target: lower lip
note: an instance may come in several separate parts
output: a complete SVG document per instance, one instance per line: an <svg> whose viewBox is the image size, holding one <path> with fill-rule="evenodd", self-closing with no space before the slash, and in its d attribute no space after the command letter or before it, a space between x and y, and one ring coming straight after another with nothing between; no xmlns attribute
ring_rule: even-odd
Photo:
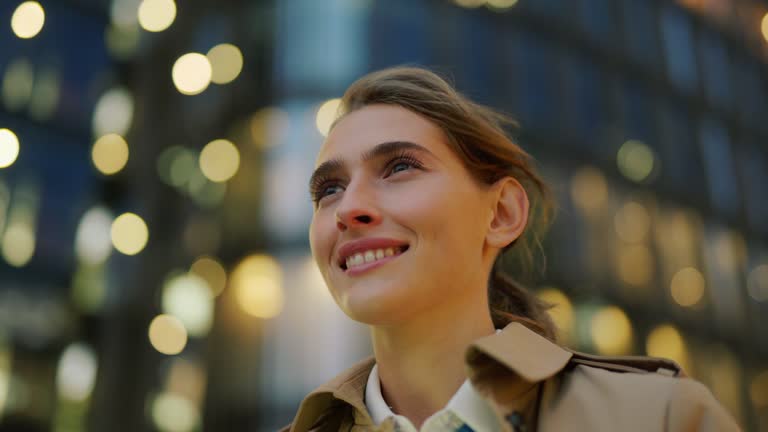
<svg viewBox="0 0 768 432"><path fill-rule="evenodd" d="M399 257L405 253L404 251L399 254L387 257L368 263L364 264L345 270L344 274L351 276L355 276L376 268L381 266Z"/></svg>

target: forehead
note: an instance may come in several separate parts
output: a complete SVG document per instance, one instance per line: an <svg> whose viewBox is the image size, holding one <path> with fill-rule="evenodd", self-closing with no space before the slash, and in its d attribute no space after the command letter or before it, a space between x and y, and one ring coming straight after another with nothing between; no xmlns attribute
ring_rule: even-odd
<svg viewBox="0 0 768 432"><path fill-rule="evenodd" d="M338 122L328 135L317 156L316 166L326 160L334 158L349 159L357 159L357 155L361 154L371 147L384 142L401 141L407 141L417 143L427 148L438 157L446 155L449 150L447 146L445 134L439 127L427 119L411 111L396 105L388 105L378 104L364 107L348 114Z"/></svg>

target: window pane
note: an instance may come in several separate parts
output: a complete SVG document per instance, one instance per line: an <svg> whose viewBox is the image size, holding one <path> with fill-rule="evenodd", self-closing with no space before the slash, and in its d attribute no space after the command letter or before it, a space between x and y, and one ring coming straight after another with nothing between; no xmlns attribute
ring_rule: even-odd
<svg viewBox="0 0 768 432"><path fill-rule="evenodd" d="M524 127L530 127L542 129L550 129L557 125L556 110L558 104L555 97L556 85L555 74L556 70L551 47L544 43L540 39L522 31L515 42L515 62L518 66L514 85L517 91L516 110L520 115Z"/></svg>
<svg viewBox="0 0 768 432"><path fill-rule="evenodd" d="M690 18L679 8L668 5L662 9L662 20L663 40L669 78L679 87L688 91L695 91L697 84L697 75L695 53L692 39Z"/></svg>
<svg viewBox="0 0 768 432"><path fill-rule="evenodd" d="M623 12L623 26L625 30L625 38L628 50L632 58L641 63L647 66L653 66L658 64L658 53L659 47L658 42L656 22L653 11L653 3L646 0L625 0Z"/></svg>
<svg viewBox="0 0 768 432"><path fill-rule="evenodd" d="M747 217L751 226L768 234L768 200L766 196L765 188L768 183L768 158L766 154L760 150L755 142L750 146L746 146L740 154L740 168L742 184L744 189Z"/></svg>
<svg viewBox="0 0 768 432"><path fill-rule="evenodd" d="M730 140L727 131L721 123L711 119L701 121L699 129L704 165L707 172L711 201L714 208L728 215L734 215L738 212L739 201Z"/></svg>
<svg viewBox="0 0 768 432"><path fill-rule="evenodd" d="M616 32L616 20L614 10L615 1L609 0L582 0L580 8L580 17L582 26L593 39L600 43L609 43L615 40Z"/></svg>
<svg viewBox="0 0 768 432"><path fill-rule="evenodd" d="M732 69L738 94L738 105L741 111L742 119L748 124L756 128L766 130L766 124L765 120L768 115L768 103L766 99L768 95L767 83L761 73L761 67L756 63L742 58L735 61Z"/></svg>
<svg viewBox="0 0 768 432"><path fill-rule="evenodd" d="M702 65L703 78L706 92L711 101L723 108L728 108L730 104L731 93L729 72L728 57L723 39L708 31L702 32L699 40Z"/></svg>
<svg viewBox="0 0 768 432"><path fill-rule="evenodd" d="M431 18L428 11L423 2L414 2L398 0L383 2L373 2L373 8L370 33L371 37L370 60L370 69L375 70L403 63L430 64L432 61L430 48L427 43Z"/></svg>
<svg viewBox="0 0 768 432"><path fill-rule="evenodd" d="M660 107L660 126L661 144L659 150L662 165L661 176L662 181L683 199L690 202L699 203L706 200L706 188L701 187L700 183L704 178L704 173L699 154L694 127L690 117L685 109L678 105L663 103Z"/></svg>
<svg viewBox="0 0 768 432"><path fill-rule="evenodd" d="M622 99L624 131L626 138L638 139L650 144L655 140L651 106L651 101L648 89L644 87L638 82L626 81L623 85L623 97Z"/></svg>
<svg viewBox="0 0 768 432"><path fill-rule="evenodd" d="M570 54L566 54L563 58L564 62L563 74L564 90L563 104L564 108L564 125L570 132L575 133L577 141L592 144L599 140L604 122L604 90L600 70L592 63L583 57Z"/></svg>

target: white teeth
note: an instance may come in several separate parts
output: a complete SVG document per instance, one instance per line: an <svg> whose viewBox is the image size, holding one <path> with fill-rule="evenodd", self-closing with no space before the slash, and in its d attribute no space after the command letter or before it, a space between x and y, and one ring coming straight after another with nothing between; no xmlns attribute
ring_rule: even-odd
<svg viewBox="0 0 768 432"><path fill-rule="evenodd" d="M389 248L370 250L354 254L346 259L346 265L347 269L367 263L395 255L400 253L400 248L387 247Z"/></svg>
<svg viewBox="0 0 768 432"><path fill-rule="evenodd" d="M364 253L365 262L368 263L372 262L377 259L376 258L375 252L369 250Z"/></svg>
<svg viewBox="0 0 768 432"><path fill-rule="evenodd" d="M354 255L348 259L348 267L350 266L354 266L359 265L364 263L364 258L362 254L359 253Z"/></svg>

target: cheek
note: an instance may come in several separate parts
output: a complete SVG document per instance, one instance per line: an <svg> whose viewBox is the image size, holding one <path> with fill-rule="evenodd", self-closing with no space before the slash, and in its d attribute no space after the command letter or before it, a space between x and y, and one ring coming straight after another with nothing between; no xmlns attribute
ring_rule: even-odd
<svg viewBox="0 0 768 432"><path fill-rule="evenodd" d="M467 188L462 184L444 183L441 188L430 193L424 193L418 199L408 200L399 200L402 210L395 213L401 215L404 223L409 220L417 224L414 228L432 236L442 237L447 236L451 237L473 235L477 235L478 229L482 227L484 216L482 211L483 205L476 191ZM407 206L402 206L402 202L408 202Z"/></svg>
<svg viewBox="0 0 768 432"><path fill-rule="evenodd" d="M323 257L327 257L329 253L329 243L327 229L324 229L323 218L316 215L312 220L309 230L309 237L311 253L321 271L325 271L325 266L327 259L323 259Z"/></svg>

